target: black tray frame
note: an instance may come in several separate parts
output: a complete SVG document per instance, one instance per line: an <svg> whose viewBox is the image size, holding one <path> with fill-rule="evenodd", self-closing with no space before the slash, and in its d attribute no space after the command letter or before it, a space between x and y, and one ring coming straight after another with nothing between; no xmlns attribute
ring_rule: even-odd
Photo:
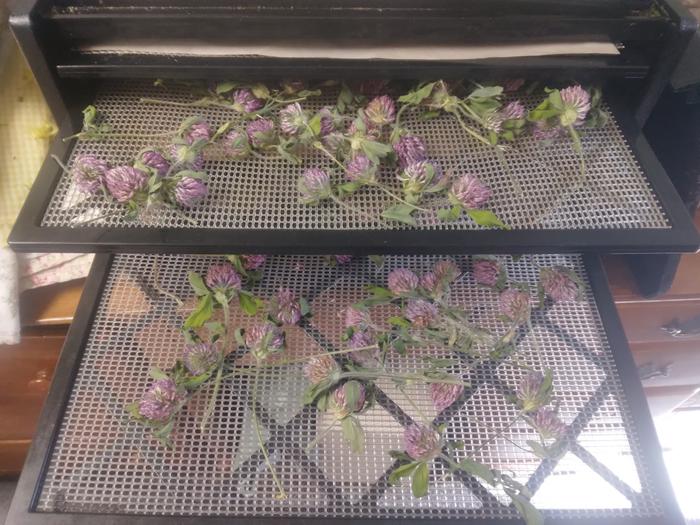
<svg viewBox="0 0 700 525"><path fill-rule="evenodd" d="M46 159L9 237L9 245L18 252L120 252L143 253L260 253L295 254L337 253L358 254L393 253L552 253L604 251L610 253L660 253L696 251L700 245L700 237L683 203L632 116L613 98L611 102L618 122L669 219L670 229L495 230L441 231L416 229L406 230L279 230L183 228L169 228L41 227L41 221L61 175L60 169L50 157ZM75 142L63 143L59 138L54 141L50 153L66 161ZM59 131L59 137L69 135L74 131L69 119Z"/></svg>
<svg viewBox="0 0 700 525"><path fill-rule="evenodd" d="M327 518L247 518L152 516L76 513L48 513L35 511L41 488L82 356L112 262L112 255L98 254L95 259L73 322L68 333L38 425L38 429L28 455L8 514L7 525L85 525L98 522L102 525L224 525L321 525L335 521L348 525L372 525L379 522L395 525L404 525L409 522L427 525L437 525L445 521L430 519L344 519L331 520ZM681 525L685 523L676 501L663 461L662 454L640 380L617 313L600 258L594 255L584 255L584 264L609 343L611 347L632 418L636 426L640 448L645 452L646 466L657 492L664 516L652 518L611 517L604 520L607 525L652 525L662 522L666 525ZM449 521L459 525L513 525L513 519L468 519ZM601 519L580 517L575 519L547 519L548 525L599 525Z"/></svg>

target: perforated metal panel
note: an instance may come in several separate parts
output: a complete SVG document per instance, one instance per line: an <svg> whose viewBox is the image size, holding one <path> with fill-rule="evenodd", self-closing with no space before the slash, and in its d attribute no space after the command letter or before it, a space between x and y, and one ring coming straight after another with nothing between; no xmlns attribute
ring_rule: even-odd
<svg viewBox="0 0 700 525"><path fill-rule="evenodd" d="M169 367L185 346L179 328L195 300L186 281L189 270L202 272L218 258L209 256L116 255L104 289L38 499L38 511L201 516L286 516L426 518L515 517L504 494L468 477L451 477L440 462L433 462L430 495L416 500L407 484L388 486L387 477L394 465L386 450L402 448L401 430L414 419L445 423L447 438L464 440L467 447L456 456L469 455L515 477L535 491L533 502L552 517L658 516L662 510L648 473L591 290L581 302L551 305L533 314L533 330L520 332L514 356L472 367L464 356L455 355L454 372L473 384L458 403L437 415L423 385L407 385L403 392L390 381L378 381L377 405L359 417L366 434L365 452L359 456L350 451L335 428L319 440L318 446L306 451L306 446L325 431L332 420L300 402L305 383L299 363L264 371L257 405L271 459L290 498L280 501L251 429L250 376L237 375L226 381L217 399L215 412L205 433L199 430L199 421L210 392L208 388L197 394L178 422L172 449L163 448L125 414L125 405L138 399L149 382L148 371L152 366ZM388 271L399 266L425 272L440 257L416 256L388 257L381 269L364 257L343 266L329 267L322 257L279 257L269 260L256 294L267 298L283 285L308 298L316 315L298 327L287 328L288 358L293 359L341 348L342 319L339 312L365 295L364 284L385 282ZM502 399L526 373L522 366L553 369L559 413L568 426L568 451L560 461L542 461L519 449L536 434L523 423L511 424L516 411ZM501 334L506 328L497 316L497 294L475 285L468 273L454 285L450 303L470 307L474 321ZM510 279L535 286L539 266L558 264L572 268L585 280L585 270L579 255L525 256L515 263L508 258L507 268ZM389 370L408 371L422 366L424 356L445 356L445 350L427 348L389 357ZM233 309L234 324L246 327L254 321ZM229 357L241 366L252 363L242 353ZM467 256L454 259L465 271L470 264ZM185 302L181 307L163 290ZM494 431L504 431L504 438L494 438Z"/></svg>
<svg viewBox="0 0 700 525"><path fill-rule="evenodd" d="M445 171L455 176L470 173L477 175L495 191L489 206L513 229L613 229L669 228L670 224L613 117L606 129L586 131L583 142L587 175L583 187L579 186L579 159L568 139L546 146L529 137L519 139L505 154L505 163L492 149L481 144L466 133L452 117L444 116L430 120L422 120L409 113L405 120L406 127L426 141L429 154ZM395 201L377 188L364 188L346 201L361 212L357 213L328 202L314 208L299 204L295 181L304 169L274 156L237 162L224 160L213 152L204 166L209 175L210 195L203 204L187 213L191 220L172 210L154 210L140 220L126 219L123 208L100 197L88 197L77 191L68 175L63 175L43 218L42 226L85 227L190 227L233 229L314 229L347 230L405 229L405 225L382 221L378 216ZM109 83L103 87L96 101L96 106L108 116L108 121L118 132L137 135L160 134L176 130L183 119L199 114L215 125L237 118L237 113L227 109L182 107L139 103L140 97L156 97L181 103L193 100L186 90L165 90L141 83ZM163 144L166 139L135 137L96 142L79 141L72 154L92 153L115 165L132 162L135 155L144 147ZM421 228L440 230L470 230L480 228L466 216L453 223L440 222L433 212L419 212L415 216ZM319 166L332 169L334 164L318 152L308 151L302 155L303 166ZM382 171L381 181L396 193L401 191L393 170ZM331 95L308 102L307 106L317 108L336 101ZM533 96L525 101L530 107L538 102ZM428 208L447 202L437 203L426 200Z"/></svg>

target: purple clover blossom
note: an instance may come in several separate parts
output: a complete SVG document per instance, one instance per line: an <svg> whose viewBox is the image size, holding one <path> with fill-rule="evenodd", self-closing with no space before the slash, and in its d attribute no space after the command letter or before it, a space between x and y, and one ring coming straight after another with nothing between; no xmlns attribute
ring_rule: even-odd
<svg viewBox="0 0 700 525"><path fill-rule="evenodd" d="M346 176L351 181L370 185L376 183L376 177L378 170L378 166L371 161L364 153L357 153L346 163Z"/></svg>
<svg viewBox="0 0 700 525"><path fill-rule="evenodd" d="M439 434L433 429L423 425L417 424L412 424L404 430L404 445L406 453L413 459L417 461L430 461L440 454L442 446Z"/></svg>
<svg viewBox="0 0 700 525"><path fill-rule="evenodd" d="M525 83L525 79L521 78L516 78L514 79L509 79L504 82L503 85L504 92L508 93L512 93L518 91Z"/></svg>
<svg viewBox="0 0 700 525"><path fill-rule="evenodd" d="M245 331L244 337L245 341L245 345L254 357L259 360L264 360L272 353L277 353L284 350L285 342L285 334L281 329L270 322L266 322L257 324Z"/></svg>
<svg viewBox="0 0 700 525"><path fill-rule="evenodd" d="M266 118L260 118L250 122L246 127L246 131L251 145L256 148L262 148L273 144L276 140L275 131L275 126L274 121Z"/></svg>
<svg viewBox="0 0 700 525"><path fill-rule="evenodd" d="M232 292L240 290L242 285L242 279L230 263L221 263L209 267L205 278L205 282L208 288L214 292L221 292L227 295L232 294Z"/></svg>
<svg viewBox="0 0 700 525"><path fill-rule="evenodd" d="M423 141L418 137L411 135L407 135L400 138L393 146L393 148L397 158L399 166L400 167L405 169L409 165L427 160L427 149Z"/></svg>
<svg viewBox="0 0 700 525"><path fill-rule="evenodd" d="M130 201L145 191L148 180L148 174L141 170L128 166L121 166L110 169L104 174L104 182L107 189L111 196L119 203L125 203Z"/></svg>
<svg viewBox="0 0 700 525"><path fill-rule="evenodd" d="M496 134L500 133L502 131L502 127L504 120L503 115L498 111L492 111L484 117L483 121L483 125L485 129Z"/></svg>
<svg viewBox="0 0 700 525"><path fill-rule="evenodd" d="M552 126L548 125L545 121L537 121L532 129L532 134L535 139L541 141L551 141L561 137L567 132L561 127L559 126Z"/></svg>
<svg viewBox="0 0 700 525"><path fill-rule="evenodd" d="M442 188L447 182L447 178L443 176L443 173L439 166L427 160L423 160L408 165L397 177L402 183L404 192L408 195L419 195L424 192L435 192Z"/></svg>
<svg viewBox="0 0 700 525"><path fill-rule="evenodd" d="M433 405L439 413L454 403L461 396L464 391L464 386L461 384L437 383L430 383L430 394Z"/></svg>
<svg viewBox="0 0 700 525"><path fill-rule="evenodd" d="M353 259L353 255L333 255L334 258L336 263L340 265L348 264Z"/></svg>
<svg viewBox="0 0 700 525"><path fill-rule="evenodd" d="M473 260L472 269L472 274L477 284L489 287L496 287L504 274L504 270L500 264L495 258L489 257L478 257Z"/></svg>
<svg viewBox="0 0 700 525"><path fill-rule="evenodd" d="M220 353L213 344L201 342L186 345L183 354L183 363L191 375L198 376L210 372L219 361Z"/></svg>
<svg viewBox="0 0 700 525"><path fill-rule="evenodd" d="M252 113L262 108L264 104L262 100L255 97L251 90L246 88L242 88L234 91L232 95L233 105L233 109L241 113Z"/></svg>
<svg viewBox="0 0 700 525"><path fill-rule="evenodd" d="M351 138L351 142L355 150L360 149L360 144L365 140L375 141L380 139L381 133L381 129L367 119L363 112L361 115L350 124L348 128L348 134ZM363 131L360 127L360 121L364 129Z"/></svg>
<svg viewBox="0 0 700 525"><path fill-rule="evenodd" d="M566 424L559 419L557 413L551 409L542 407L538 409L531 419L532 424L543 439L558 439L564 436L567 428Z"/></svg>
<svg viewBox="0 0 700 525"><path fill-rule="evenodd" d="M396 110L394 101L387 95L382 95L375 98L369 102L364 111L367 118L371 123L380 126L386 125L394 122L396 117Z"/></svg>
<svg viewBox="0 0 700 525"><path fill-rule="evenodd" d="M240 257L242 261L245 270L256 270L263 266L267 259L266 255L259 254L257 255L241 255Z"/></svg>
<svg viewBox="0 0 700 525"><path fill-rule="evenodd" d="M208 188L205 182L198 178L185 176L178 180L173 191L175 200L182 208L191 208L196 206L208 195Z"/></svg>
<svg viewBox="0 0 700 525"><path fill-rule="evenodd" d="M369 367L375 367L379 365L380 361L380 351L375 338L369 331L355 331L352 336L347 342L349 348L356 350L348 354L351 359L362 366Z"/></svg>
<svg viewBox="0 0 700 525"><path fill-rule="evenodd" d="M288 135L296 135L305 130L308 123L308 119L306 114L298 102L289 105L279 111L279 124L282 132Z"/></svg>
<svg viewBox="0 0 700 525"><path fill-rule="evenodd" d="M519 100L515 100L506 105L500 112L501 117L503 121L516 120L523 120L526 116L527 112L523 104Z"/></svg>
<svg viewBox="0 0 700 525"><path fill-rule="evenodd" d="M354 306L350 306L345 310L344 321L345 328L363 329L371 325L371 317L369 313L366 309L360 308Z"/></svg>
<svg viewBox="0 0 700 525"><path fill-rule="evenodd" d="M71 171L75 184L80 191L87 194L95 194L99 192L102 187L105 175L110 168L107 162L93 155L83 154L76 157Z"/></svg>
<svg viewBox="0 0 700 525"><path fill-rule="evenodd" d="M337 131L333 131L322 137L322 141L325 148L335 155L346 145L347 139L343 133Z"/></svg>
<svg viewBox="0 0 700 525"><path fill-rule="evenodd" d="M169 161L161 152L154 149L145 149L139 156L138 162L144 166L153 170L160 177L164 177L169 173L171 165Z"/></svg>
<svg viewBox="0 0 700 525"><path fill-rule="evenodd" d="M399 268L391 271L388 276L388 288L393 294L398 296L410 294L418 288L419 284L419 277L412 271L405 268Z"/></svg>
<svg viewBox="0 0 700 525"><path fill-rule="evenodd" d="M565 127L570 126L581 126L584 122L591 108L591 98L589 92L579 85L573 85L560 91L560 93L564 108L564 112L560 117L561 125Z"/></svg>
<svg viewBox="0 0 700 525"><path fill-rule="evenodd" d="M435 263L433 267L433 272L441 283L449 284L458 279L461 274L461 271L454 261L450 259L445 259Z"/></svg>
<svg viewBox="0 0 700 525"><path fill-rule="evenodd" d="M411 322L414 327L419 328L427 328L432 326L437 321L439 314L437 306L431 302L421 299L414 299L409 301L405 308L404 313L405 317Z"/></svg>
<svg viewBox="0 0 700 525"><path fill-rule="evenodd" d="M516 396L523 411L529 413L537 410L549 402L551 394L551 388L543 389L545 381L545 377L542 373L535 371L531 371L520 382L516 391Z"/></svg>
<svg viewBox="0 0 700 525"><path fill-rule="evenodd" d="M212 136L211 128L207 122L201 121L192 124L183 132L183 138L188 145L192 145L196 143L205 142L209 141Z"/></svg>
<svg viewBox="0 0 700 525"><path fill-rule="evenodd" d="M365 405L366 395L366 390L363 384L355 380L351 380L336 388L333 392L333 400L338 410L340 417L344 417L353 413L361 411ZM353 388L357 389L357 398L351 402L348 398L349 390Z"/></svg>
<svg viewBox="0 0 700 525"><path fill-rule="evenodd" d="M248 135L236 130L231 130L224 135L221 140L222 149L226 157L235 160L242 160L248 157L250 153L250 145Z"/></svg>
<svg viewBox="0 0 700 525"><path fill-rule="evenodd" d="M204 166L204 158L197 148L192 147L186 144L172 144L169 149L169 155L173 163L180 168L188 168L197 171L201 171Z"/></svg>
<svg viewBox="0 0 700 525"><path fill-rule="evenodd" d="M430 271L420 276L419 287L427 293L432 296L438 295L441 293L439 280L437 276L434 272Z"/></svg>
<svg viewBox="0 0 700 525"><path fill-rule="evenodd" d="M320 135L324 137L335 131L337 129L336 122L336 117L333 111L333 108L326 106L319 111L320 117Z"/></svg>
<svg viewBox="0 0 700 525"><path fill-rule="evenodd" d="M301 310L301 306L299 301L292 290L288 288L280 288L270 304L270 315L277 323L294 325L298 324L302 317Z"/></svg>
<svg viewBox="0 0 700 525"><path fill-rule="evenodd" d="M449 193L450 200L462 206L466 209L477 209L483 207L492 196L492 192L490 188L483 183L475 176L467 174L454 181Z"/></svg>
<svg viewBox="0 0 700 525"><path fill-rule="evenodd" d="M314 357L305 363L303 370L304 375L312 385L317 385L324 382L331 383L331 384L337 382L341 369L335 360L329 355L321 355L323 356Z"/></svg>
<svg viewBox="0 0 700 525"><path fill-rule="evenodd" d="M572 272L565 268L551 267L553 268L543 268L540 272L540 280L543 291L555 302L561 302L576 301L581 294L581 288L579 282L572 277Z"/></svg>
<svg viewBox="0 0 700 525"><path fill-rule="evenodd" d="M356 88L359 93L366 96L377 96L386 91L387 86L388 88L389 81L385 79L371 79L369 80L365 80L359 83L359 84Z"/></svg>
<svg viewBox="0 0 700 525"><path fill-rule="evenodd" d="M325 199L330 198L332 194L332 191L329 174L320 168L307 168L298 180L297 185L299 191L301 195L300 199L303 204L307 204L314 205Z"/></svg>
<svg viewBox="0 0 700 525"><path fill-rule="evenodd" d="M500 293L499 299L499 309L500 313L511 321L519 325L528 322L530 315L530 298L527 292L514 288L509 288Z"/></svg>
<svg viewBox="0 0 700 525"><path fill-rule="evenodd" d="M139 414L146 419L153 421L164 421L170 418L175 412L180 402L184 397L184 393L179 390L175 382L170 378L163 378L153 382L143 396L139 403L138 408Z"/></svg>

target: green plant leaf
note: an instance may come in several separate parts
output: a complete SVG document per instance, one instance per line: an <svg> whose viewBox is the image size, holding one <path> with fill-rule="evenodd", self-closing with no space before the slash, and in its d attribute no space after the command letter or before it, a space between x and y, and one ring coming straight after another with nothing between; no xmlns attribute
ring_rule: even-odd
<svg viewBox="0 0 700 525"><path fill-rule="evenodd" d="M426 98L431 95L436 82L425 84L425 85L400 97L399 97L398 101L406 104L415 105L419 104Z"/></svg>
<svg viewBox="0 0 700 525"><path fill-rule="evenodd" d="M410 328L411 324L408 320L402 317L398 316L393 316L389 318L388 317L388 322L392 325L396 326Z"/></svg>
<svg viewBox="0 0 700 525"><path fill-rule="evenodd" d="M204 325L211 317L213 313L214 305L212 294L208 293L201 297L195 309L188 317L183 324L184 328L198 328Z"/></svg>
<svg viewBox="0 0 700 525"><path fill-rule="evenodd" d="M454 205L450 208L442 209L437 210L437 217L441 220L447 222L451 222L457 220L460 216L462 212L461 206Z"/></svg>
<svg viewBox="0 0 700 525"><path fill-rule="evenodd" d="M241 308L247 315L252 316L256 314L258 310L258 306L255 300L255 298L247 294L242 294L242 292L239 296L239 304Z"/></svg>
<svg viewBox="0 0 700 525"><path fill-rule="evenodd" d="M503 87L499 86L485 86L476 89L469 94L468 99L486 98L497 97L503 93Z"/></svg>
<svg viewBox="0 0 700 525"><path fill-rule="evenodd" d="M201 276L195 272L188 272L188 279L191 286L197 296L202 296L206 295L210 293L209 289L206 286Z"/></svg>
<svg viewBox="0 0 700 525"><path fill-rule="evenodd" d="M347 84L343 83L337 100L336 105L338 109L341 113L344 113L348 107L353 103L354 96Z"/></svg>
<svg viewBox="0 0 700 525"><path fill-rule="evenodd" d="M393 450L389 450L389 455L394 459L402 461L412 462L413 460L408 455L405 451Z"/></svg>
<svg viewBox="0 0 700 525"><path fill-rule="evenodd" d="M544 525L544 519L542 515L526 497L519 493L511 489L505 488L506 494L510 497L513 504L516 509L525 521L526 525Z"/></svg>
<svg viewBox="0 0 700 525"><path fill-rule="evenodd" d="M496 479L493 471L481 463L469 458L466 458L458 463L460 470L461 470L471 475L478 477L482 479L491 485L495 485Z"/></svg>
<svg viewBox="0 0 700 525"><path fill-rule="evenodd" d="M158 380L163 379L167 379L168 377L167 373L166 373L159 368L154 366L149 369L149 374L153 379Z"/></svg>
<svg viewBox="0 0 700 525"><path fill-rule="evenodd" d="M384 256L378 255L370 255L369 257L370 261L372 261L377 268L381 269L384 265L385 260Z"/></svg>
<svg viewBox="0 0 700 525"><path fill-rule="evenodd" d="M417 223L414 217L412 217L412 213L415 211L415 207L404 204L397 204L387 209L382 212L382 217L390 220L394 220L399 222L413 226L417 226Z"/></svg>
<svg viewBox="0 0 700 525"><path fill-rule="evenodd" d="M302 316L305 317L310 315L311 313L311 308L309 304L309 303L305 297L300 297L299 299L300 311Z"/></svg>
<svg viewBox="0 0 700 525"><path fill-rule="evenodd" d="M486 227L493 227L508 230L511 229L497 217L491 210L479 209L468 209L467 213L476 224Z"/></svg>
<svg viewBox="0 0 700 525"><path fill-rule="evenodd" d="M264 84L260 83L257 83L251 86L251 91L256 98L263 99L267 99L271 96L268 88Z"/></svg>
<svg viewBox="0 0 700 525"><path fill-rule="evenodd" d="M400 479L406 477L410 476L419 463L411 461L411 463L401 465L394 469L390 474L387 479L387 480L390 485L394 485L398 483ZM407 454L403 453L406 457L411 458ZM396 458L398 459L404 459L403 458ZM390 451L393 452L398 452L396 451Z"/></svg>
<svg viewBox="0 0 700 525"><path fill-rule="evenodd" d="M364 446L364 432L357 418L349 416L341 420L341 427L344 438L349 445L352 451L358 454L362 453Z"/></svg>
<svg viewBox="0 0 700 525"><path fill-rule="evenodd" d="M374 298L392 298L393 296L392 292L386 288L378 286L368 286L367 289L368 292L371 293Z"/></svg>
<svg viewBox="0 0 700 525"><path fill-rule="evenodd" d="M231 91L235 88L239 86L239 82L228 81L226 82L222 82L217 84L215 88L216 94L221 95Z"/></svg>
<svg viewBox="0 0 700 525"><path fill-rule="evenodd" d="M412 490L413 496L419 498L424 496L428 493L429 477L429 471L428 464L424 462L420 462L414 470L412 474Z"/></svg>

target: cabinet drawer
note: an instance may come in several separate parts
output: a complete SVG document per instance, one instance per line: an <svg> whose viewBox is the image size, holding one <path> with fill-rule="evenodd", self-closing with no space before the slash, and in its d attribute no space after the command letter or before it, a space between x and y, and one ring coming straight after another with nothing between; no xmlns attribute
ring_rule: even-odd
<svg viewBox="0 0 700 525"><path fill-rule="evenodd" d="M671 343L639 343L631 344L632 354L639 370L644 387L689 386L700 387L700 340L693 341L678 341Z"/></svg>
<svg viewBox="0 0 700 525"><path fill-rule="evenodd" d="M700 300L695 301L682 301L660 302L634 303L618 304L619 312L628 339L631 344L645 343L673 344L679 341L692 341L700 343Z"/></svg>
<svg viewBox="0 0 700 525"><path fill-rule="evenodd" d="M438 459L433 464L429 496L417 501L406 482L391 487L386 478L396 466L386 450L401 447L404 427L422 419L445 424L448 435L465 442L462 451L528 485L549 523L684 523L673 498L641 386L597 258L574 255L545 255L506 260L509 279L531 286L533 300L540 266L562 265L574 270L586 282L582 301L552 304L533 310L531 329L521 328L515 336L513 352L486 353L481 360L430 345L387 356L387 368L402 373L419 370L425 358L449 358L453 373L469 383L460 398L441 413L436 412L421 381L403 384L376 379L374 407L359 415L365 435L364 453L353 454L335 428L326 433L327 417L299 401L307 384L300 367L305 360L344 347L340 312L366 295L366 284L384 285L389 270L404 267L423 273L443 256L388 256L380 266L366 257L334 267L316 256L280 256L267 260L263 278L251 291L266 299L284 285L307 298L314 316L286 330L289 364L272 366L262 373L258 398L251 393L250 356L237 347L229 357L238 372L224 381L205 432L199 423L207 398L195 398L177 421L172 448L163 447L127 416L124 406L139 399L147 384L150 367L170 367L185 345L179 328L197 300L188 283L188 271L203 273L221 257L177 255L102 255L97 257L59 364L37 436L28 459L10 511L10 524L93 523L99 513L111 523L231 523L280 524L327 523L336 518L352 518L352 522L437 523L449 518L464 523L510 524L518 515L501 493L468 475L451 477ZM553 370L555 399L566 428L562 456L543 460L521 450L534 435L528 425L510 422L518 411L502 399L514 390L528 369L522 366ZM475 284L469 271L469 257L452 257L464 274L452 287L449 305L471 308L471 318L497 333L505 326L498 315L498 294ZM261 434L287 499L280 499L255 438L251 410L260 415ZM238 326L250 327L251 320L233 307L232 318ZM392 313L381 306L384 321ZM353 368L339 357L345 371Z"/></svg>

